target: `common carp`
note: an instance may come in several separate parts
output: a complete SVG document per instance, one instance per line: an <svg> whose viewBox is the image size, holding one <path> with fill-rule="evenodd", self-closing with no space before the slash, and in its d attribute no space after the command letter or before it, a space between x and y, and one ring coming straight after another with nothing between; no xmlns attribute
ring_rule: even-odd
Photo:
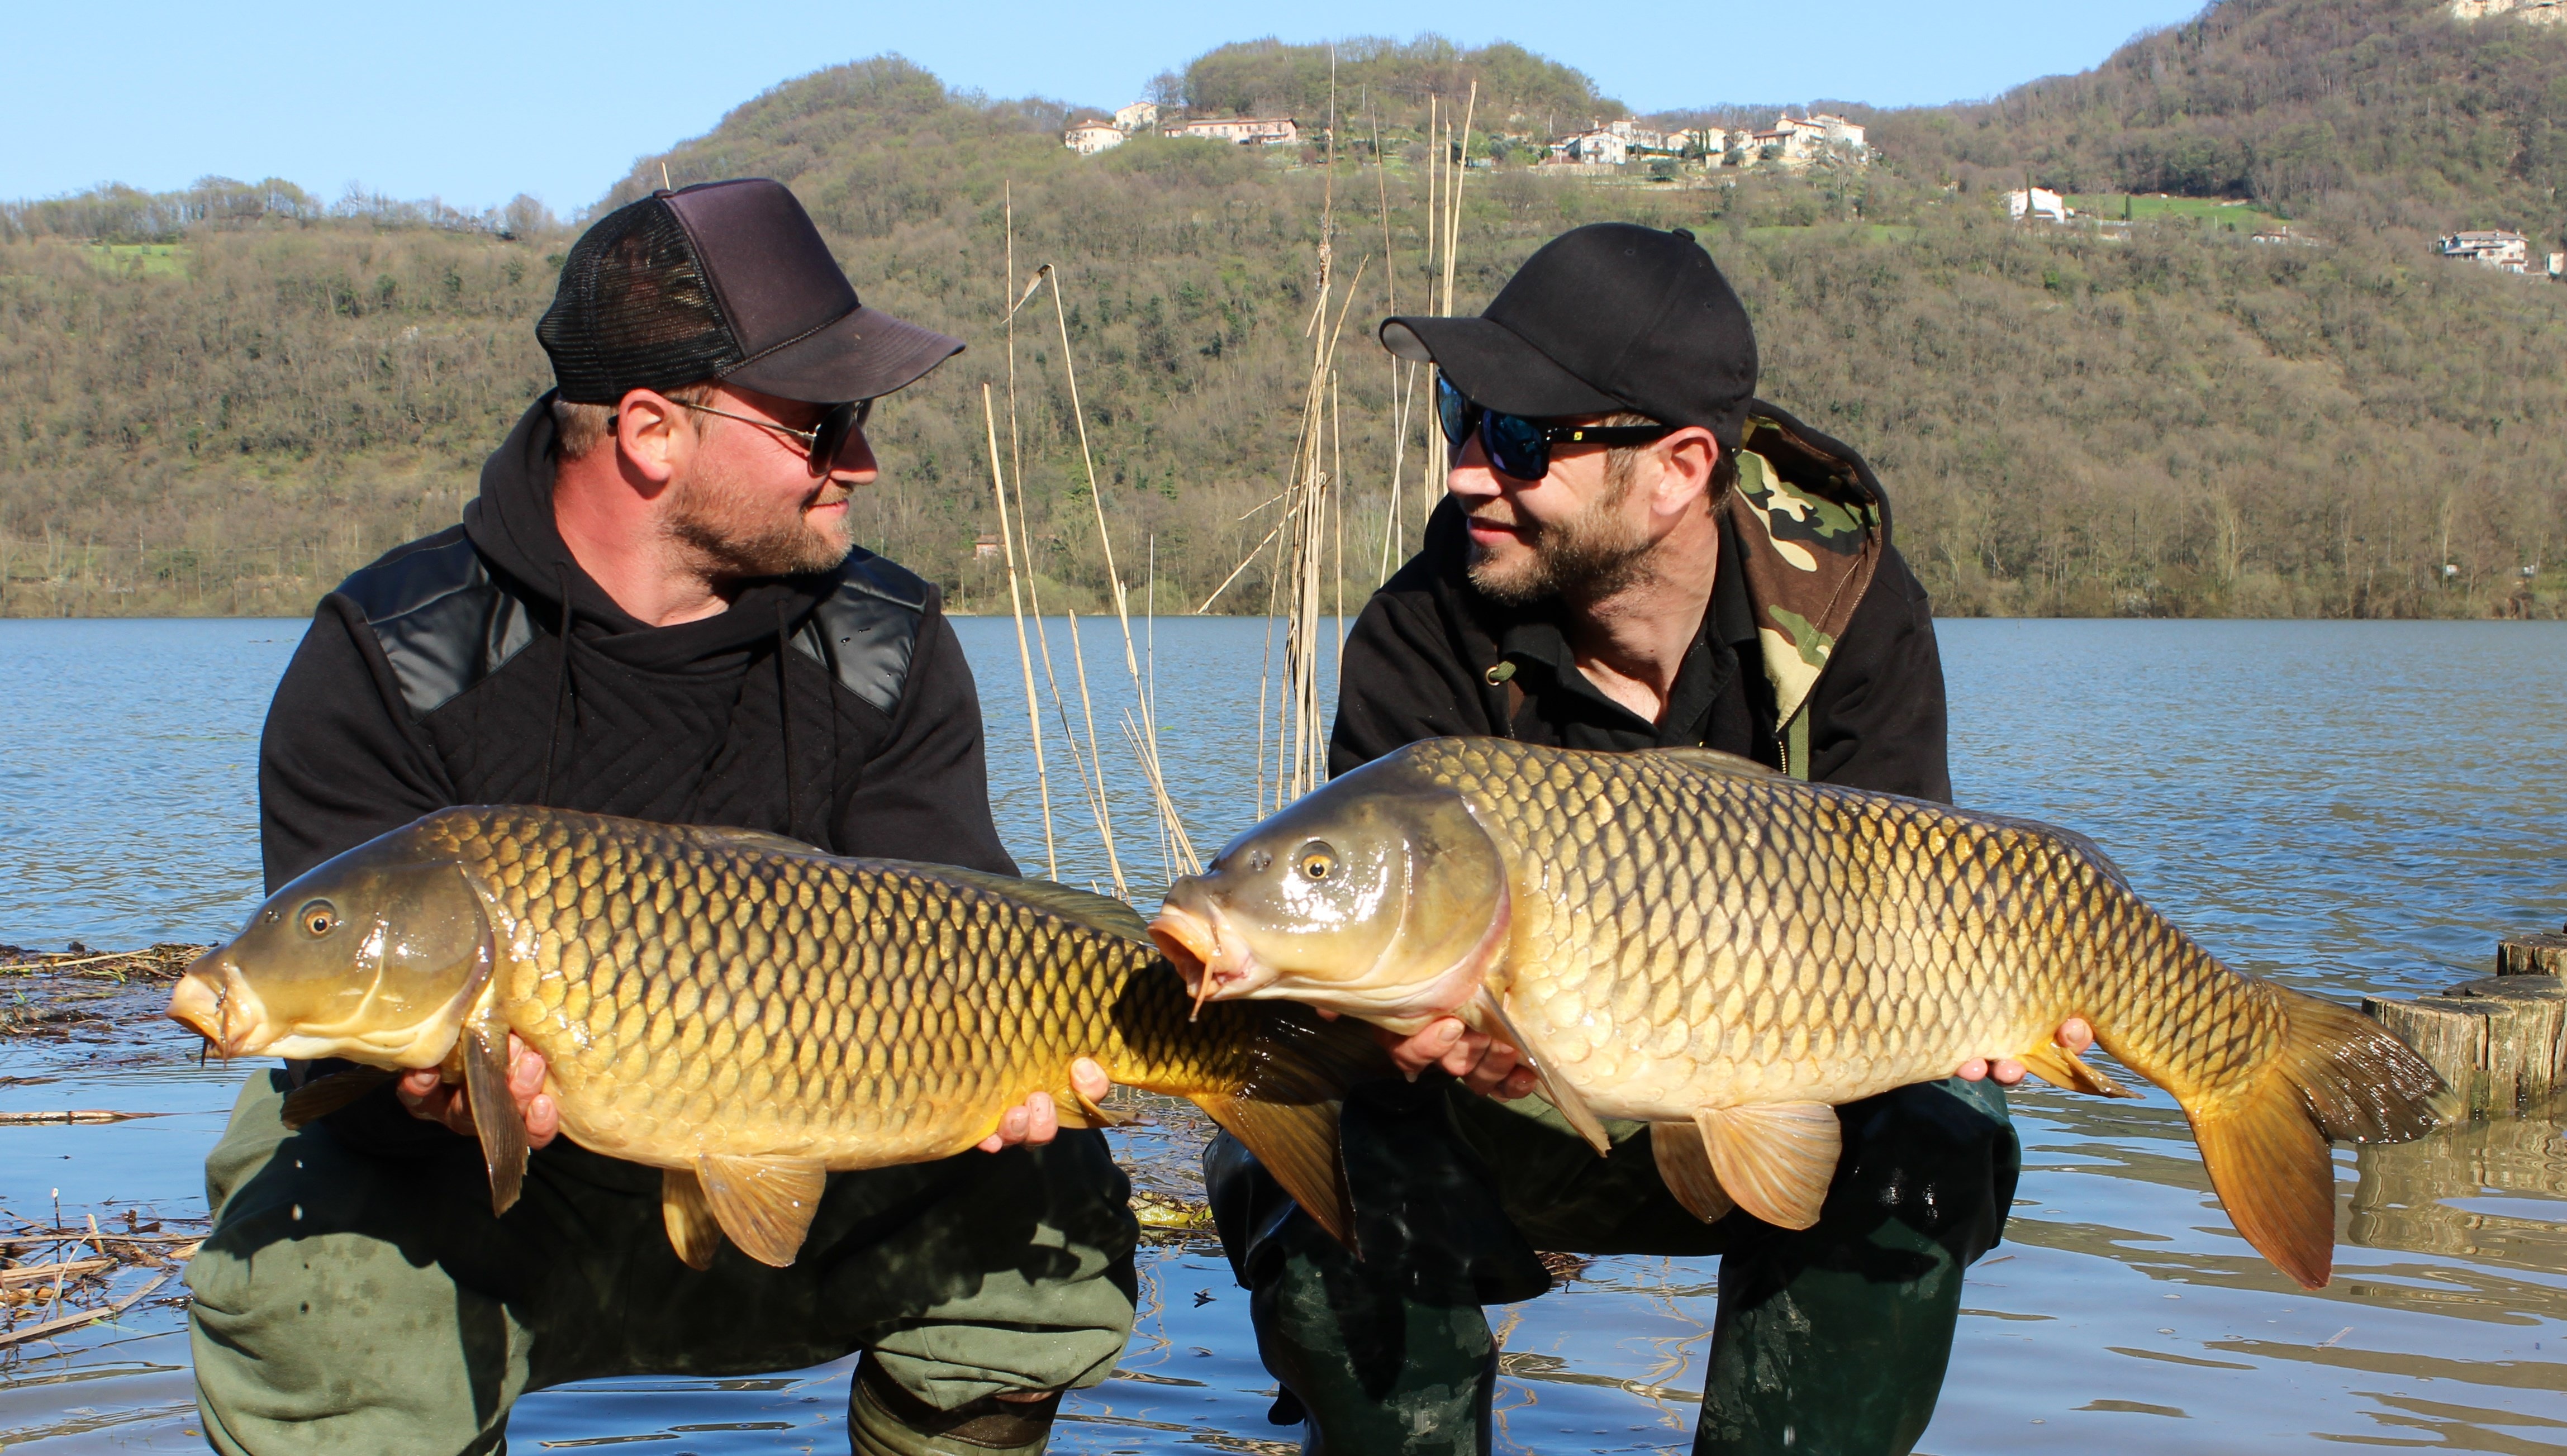
<svg viewBox="0 0 2567 1456"><path fill-rule="evenodd" d="M1336 1155L1336 1101L1346 1078L1388 1067L1367 1033L1294 1007L1260 1007L1190 1025L1188 993L1127 905L1060 886L935 865L831 857L791 840L752 831L672 826L542 808L460 807L435 812L327 861L270 897L236 939L197 960L174 990L168 1013L225 1054L347 1058L372 1068L441 1068L466 1087L499 1213L515 1203L527 1156L526 1130L505 1085L508 1031L545 1057L563 1132L590 1150L664 1169L664 1222L682 1259L706 1268L724 1236L761 1263L790 1265L806 1234L827 1172L935 1159L971 1149L1033 1090L1051 1091L1069 1128L1114 1120L1070 1085L1073 1059L1091 1055L1118 1082L1190 1098L1257 1151L1333 1234L1346 1235ZM355 1072L315 1082L306 1091L367 1082Z"/></svg>
<svg viewBox="0 0 2567 1456"><path fill-rule="evenodd" d="M2051 1038L2068 1018L2085 1018L2106 1049L2183 1106L2215 1189L2241 1234L2280 1269L2311 1289L2330 1277L2335 1181L2327 1140L2405 1140L2432 1127L2439 1079L2400 1040L2354 1012L2224 967L2144 902L2095 844L2067 830L1905 797L1795 781L1742 758L1703 749L1594 753L1476 737L1417 742L1324 785L1233 840L1206 873L1175 883L1151 929L1204 1002L1286 997L1407 1033L1448 1013L1520 1050L1561 1112L1602 1152L1602 1117L1643 1120L1669 1190L1706 1220L1734 1205L1784 1228L1815 1223L1842 1149L1834 1105L1950 1073L1967 1059L2013 1057L2052 1083L2100 1095L2135 1095Z"/></svg>

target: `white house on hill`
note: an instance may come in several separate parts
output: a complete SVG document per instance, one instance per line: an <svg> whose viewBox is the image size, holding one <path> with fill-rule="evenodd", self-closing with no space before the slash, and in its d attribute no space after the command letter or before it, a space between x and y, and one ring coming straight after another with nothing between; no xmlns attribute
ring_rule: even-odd
<svg viewBox="0 0 2567 1456"><path fill-rule="evenodd" d="M1091 119L1072 124L1063 134L1063 146L1083 155L1091 155L1121 145L1125 139L1125 133L1110 123Z"/></svg>
<svg viewBox="0 0 2567 1456"><path fill-rule="evenodd" d="M2438 239L2438 245L2443 257L2468 259L2502 271L2517 273L2525 272L2529 263L2528 240L2524 235L2506 230L2459 231Z"/></svg>
<svg viewBox="0 0 2567 1456"><path fill-rule="evenodd" d="M2070 211L2061 195L2052 190L2035 187L2028 189L2017 189L2007 194L2009 217L2020 221L2028 215L2064 223L2069 220Z"/></svg>
<svg viewBox="0 0 2567 1456"><path fill-rule="evenodd" d="M1164 130L1164 135L1174 138L1197 138L1230 142L1241 145L1288 146L1298 144L1299 136L1296 120L1288 118L1212 118L1186 121Z"/></svg>
<svg viewBox="0 0 2567 1456"><path fill-rule="evenodd" d="M1134 103L1117 110L1113 116L1113 123L1116 128L1128 134L1158 125L1159 109L1156 104L1144 101Z"/></svg>

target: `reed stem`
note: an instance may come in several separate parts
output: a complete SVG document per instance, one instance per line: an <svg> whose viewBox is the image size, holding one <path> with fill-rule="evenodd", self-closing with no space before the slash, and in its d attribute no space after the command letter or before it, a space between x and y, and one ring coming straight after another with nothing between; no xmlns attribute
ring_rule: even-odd
<svg viewBox="0 0 2567 1456"><path fill-rule="evenodd" d="M1000 468L991 386L984 383L985 420L1001 540L1007 570L1012 616L1018 649L1045 841L1046 877L1058 881L1059 871L1037 700L1025 627L1015 554L1015 538L1010 527L1005 483Z"/></svg>

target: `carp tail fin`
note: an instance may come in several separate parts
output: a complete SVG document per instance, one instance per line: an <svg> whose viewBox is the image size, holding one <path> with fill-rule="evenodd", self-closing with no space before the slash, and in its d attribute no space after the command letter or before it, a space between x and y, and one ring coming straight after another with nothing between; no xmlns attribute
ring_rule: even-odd
<svg viewBox="0 0 2567 1456"><path fill-rule="evenodd" d="M1251 1041L1249 1073L1235 1086L1182 1092L1250 1149L1302 1208L1334 1238L1358 1254L1340 1140L1340 1111L1346 1091L1356 1082L1393 1073L1393 1066L1364 1023L1350 1019L1326 1020L1308 1008L1286 1003L1241 1003L1240 1014L1260 1017L1262 1023Z"/></svg>
<svg viewBox="0 0 2567 1456"><path fill-rule="evenodd" d="M2443 1087L2439 1077L2395 1035L2359 1013L2277 987L2289 1021L2281 1047L2239 1092L2187 1100L2184 1106L2215 1191L2241 1235L2278 1268L2309 1290L2323 1287L2331 1277L2337 1188L2328 1140L2404 1141L2437 1125L2433 1103Z"/></svg>

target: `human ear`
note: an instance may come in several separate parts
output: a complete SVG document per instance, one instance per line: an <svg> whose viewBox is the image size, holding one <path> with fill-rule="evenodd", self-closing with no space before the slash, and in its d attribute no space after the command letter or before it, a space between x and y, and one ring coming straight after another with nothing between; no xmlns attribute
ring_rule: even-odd
<svg viewBox="0 0 2567 1456"><path fill-rule="evenodd" d="M1660 466L1656 487L1659 508L1669 514L1680 512L1708 494L1710 482L1720 457L1720 445L1707 430L1690 426L1663 438L1655 447Z"/></svg>
<svg viewBox="0 0 2567 1456"><path fill-rule="evenodd" d="M695 442L694 427L683 407L653 390L628 391L619 404L615 422L615 438L623 471L657 486L671 480Z"/></svg>

